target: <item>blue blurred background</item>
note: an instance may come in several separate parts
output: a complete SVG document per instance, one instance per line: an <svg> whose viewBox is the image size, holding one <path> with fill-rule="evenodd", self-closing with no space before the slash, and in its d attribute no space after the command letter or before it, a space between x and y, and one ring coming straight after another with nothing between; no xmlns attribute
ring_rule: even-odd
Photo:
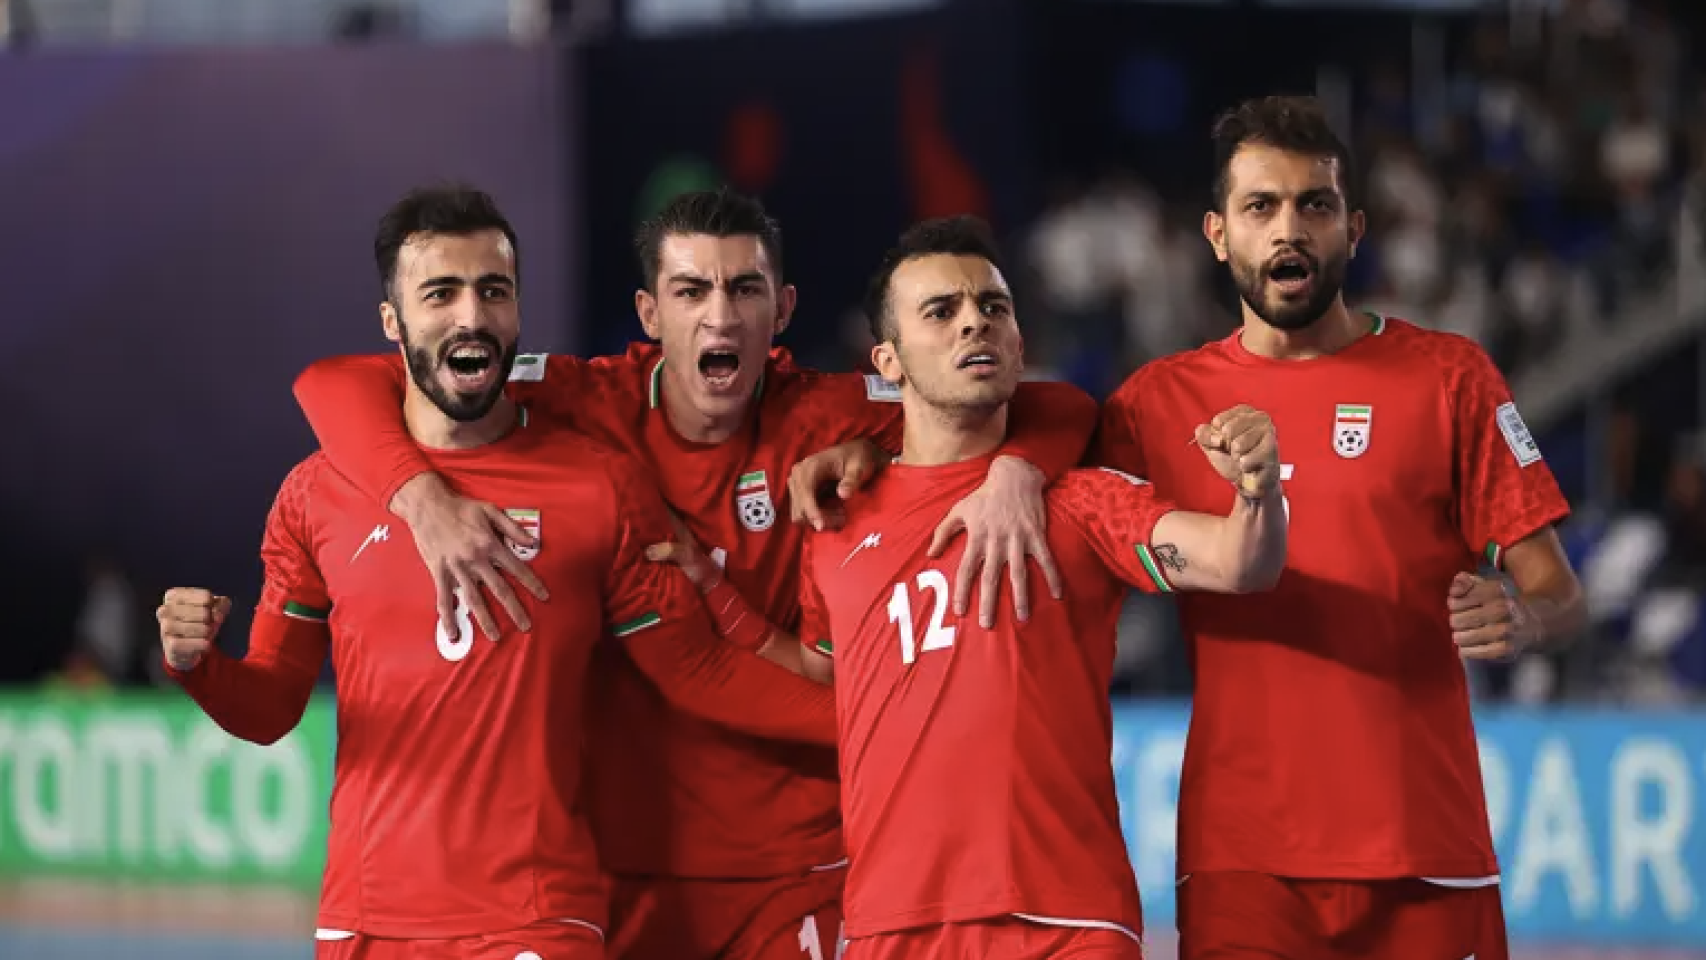
<svg viewBox="0 0 1706 960"><path fill-rule="evenodd" d="M867 270L908 221L967 210L989 217L1010 247L1035 371L1105 393L1141 362L1226 334L1236 302L1198 233L1211 175L1207 125L1241 96L1315 92L1359 152L1371 229L1350 278L1354 303L1474 337L1495 354L1577 511L1564 536L1594 605L1593 634L1564 655L1476 673L1485 774L1512 929L1527 957L1706 957L1706 393L1706 74L1695 59L1706 5L1656 0L1193 0L0 0L0 329L14 352L0 387L10 435L0 474L0 596L14 621L0 673L0 957L308 958L331 748L330 690L294 736L269 751L232 743L159 682L150 610L165 586L201 583L253 602L260 526L280 477L312 444L288 392L296 371L322 354L381 350L369 230L391 199L422 180L465 178L495 193L522 234L528 349L610 353L637 335L628 233L673 192L724 183L761 196L784 224L801 313L784 342L810 362L839 370L864 365L869 344L855 309ZM1134 599L1121 631L1116 766L1157 956L1170 956L1172 808L1190 681L1168 607Z"/></svg>

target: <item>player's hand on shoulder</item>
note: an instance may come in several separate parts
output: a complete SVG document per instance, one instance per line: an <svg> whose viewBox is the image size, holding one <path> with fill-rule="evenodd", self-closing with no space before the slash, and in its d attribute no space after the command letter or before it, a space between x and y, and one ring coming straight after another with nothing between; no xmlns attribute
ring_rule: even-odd
<svg viewBox="0 0 1706 960"><path fill-rule="evenodd" d="M1051 595L1058 600L1063 594L1060 577L1047 542L1046 477L1034 466L1014 457L1005 456L996 458L984 484L953 507L936 530L927 554L939 558L954 538L963 532L967 539L954 584L954 607L957 615L966 615L974 581L981 581L979 622L986 630L994 627L1002 571L1008 572L1016 617L1022 622L1030 617L1027 558L1034 558L1042 570Z"/></svg>
<svg viewBox="0 0 1706 960"><path fill-rule="evenodd" d="M792 468L788 481L788 494L791 518L794 523L808 525L818 531L840 529L847 519L843 502L853 496L874 477L888 458L886 453L869 439L860 438L825 450L805 458Z"/></svg>
<svg viewBox="0 0 1706 960"><path fill-rule="evenodd" d="M1540 621L1529 609L1510 582L1502 578L1485 578L1461 571L1454 578L1448 590L1447 604L1453 636L1461 656L1468 659L1500 661L1514 659L1540 640Z"/></svg>
<svg viewBox="0 0 1706 960"><path fill-rule="evenodd" d="M1248 405L1241 404L1224 411L1208 422L1197 427L1193 438L1218 473L1248 496L1263 496L1278 486L1280 475L1277 430L1269 415Z"/></svg>
<svg viewBox="0 0 1706 960"><path fill-rule="evenodd" d="M230 599L199 588L174 588L167 591L156 613L165 659L173 669L188 672L199 664L214 641L231 608Z"/></svg>
<svg viewBox="0 0 1706 960"><path fill-rule="evenodd" d="M691 532L674 512L670 510L669 517L673 533L672 540L652 545L646 548L646 557L653 562L675 563L702 592L714 587L721 571L703 551Z"/></svg>
<svg viewBox="0 0 1706 960"><path fill-rule="evenodd" d="M501 509L492 504L460 497L439 480L435 490L417 498L403 518L409 525L417 548L434 581L439 622L454 635L458 603L464 604L481 631L495 641L500 633L485 599L486 592L499 603L520 631L531 630L530 619L506 577L520 584L541 602L549 598L543 584L510 547L511 542L526 546L536 545L535 539Z"/></svg>

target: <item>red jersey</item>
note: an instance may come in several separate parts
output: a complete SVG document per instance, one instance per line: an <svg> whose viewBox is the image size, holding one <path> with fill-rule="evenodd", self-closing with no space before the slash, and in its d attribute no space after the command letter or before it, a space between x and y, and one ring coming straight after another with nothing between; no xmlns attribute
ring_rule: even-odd
<svg viewBox="0 0 1706 960"><path fill-rule="evenodd" d="M1102 462L1149 478L1186 510L1225 512L1234 494L1189 441L1195 427L1239 402L1266 411L1278 428L1290 525L1288 564L1274 591L1241 596L1187 595L1178 602L1195 669L1195 696L1181 782L1178 871L1254 871L1284 876L1351 879L1396 877L1485 878L1496 873L1465 673L1450 631L1445 597L1454 575L1565 518L1569 509L1495 367L1480 348L1465 338L1377 317L1373 332L1332 356L1298 361L1261 358L1244 349L1240 335L1144 366L1110 399L1103 413Z"/></svg>
<svg viewBox="0 0 1706 960"><path fill-rule="evenodd" d="M580 797L585 678L595 646L608 631L662 684L711 713L765 734L833 740L833 698L825 689L714 639L697 592L679 569L645 560L643 549L669 536L667 514L654 488L623 457L571 433L523 425L503 440L474 449L427 453L436 468L467 493L500 505L539 538L538 547L518 550L552 594L544 604L527 599L534 629L488 640L460 610L455 640L437 621L433 585L404 528L316 453L290 473L268 519L263 549L266 578L250 655L240 662L213 655L180 679L213 718L241 737L274 740L297 721L328 645L337 677L337 753L319 926L385 937L450 938L514 929L549 919L604 925L607 896ZM739 700L795 695L797 704L741 705ZM268 669L280 658L294 661L285 678Z"/></svg>
<svg viewBox="0 0 1706 960"><path fill-rule="evenodd" d="M789 521L785 482L794 463L826 448L866 436L897 452L902 434L899 390L877 377L801 370L781 349L773 351L746 427L722 444L698 444L681 439L662 408L662 351L653 344L635 344L626 354L588 361L565 355L519 357L511 378L513 394L541 416L584 432L647 465L667 501L741 594L771 623L792 632L799 622L798 556L805 530ZM622 874L712 878L756 878L788 875L843 859L835 752L755 739L672 710L622 656L602 661L591 742L590 808L606 867ZM410 441L397 411L404 377L399 357L330 360L316 365L298 382L297 394L329 457L383 504L409 478L430 468ZM1078 462L1095 424L1095 403L1073 387L1026 383L1015 400L1012 442L1007 449L1057 476ZM340 366L365 371L360 378L322 376Z"/></svg>
<svg viewBox="0 0 1706 960"><path fill-rule="evenodd" d="M1150 591L1168 588L1148 551L1156 520L1174 508L1156 498L1151 486L1109 470L1072 471L1047 493L1048 540L1068 595L1060 602L1044 595L1025 624L1002 605L993 631L951 612L950 580L963 549L963 538L938 560L925 554L944 510L982 482L990 461L984 457L943 467L888 467L840 530L810 537L803 562L804 637L835 657L845 819L851 864L844 902L849 937L1008 915L1071 925L1121 927L1138 937L1142 922L1136 883L1120 828L1111 763L1112 735L1109 697L1117 621L1128 584Z"/></svg>

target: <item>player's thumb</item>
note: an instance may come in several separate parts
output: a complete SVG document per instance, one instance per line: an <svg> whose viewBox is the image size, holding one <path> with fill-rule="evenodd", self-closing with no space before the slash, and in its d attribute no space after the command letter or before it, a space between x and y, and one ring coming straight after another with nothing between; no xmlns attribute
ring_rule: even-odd
<svg viewBox="0 0 1706 960"><path fill-rule="evenodd" d="M845 500L850 499L864 484L866 469L863 463L855 461L847 466L837 486L837 494L840 499Z"/></svg>
<svg viewBox="0 0 1706 960"><path fill-rule="evenodd" d="M939 558L945 551L949 543L964 527L963 521L956 515L950 515L936 528L926 554L931 558Z"/></svg>
<svg viewBox="0 0 1706 960"><path fill-rule="evenodd" d="M223 624L232 609L232 601L229 597L221 596L215 596L212 612L214 625Z"/></svg>
<svg viewBox="0 0 1706 960"><path fill-rule="evenodd" d="M1449 596L1453 598L1459 598L1467 595L1474 587L1478 581L1477 576L1464 572L1459 572L1454 577L1449 589Z"/></svg>
<svg viewBox="0 0 1706 960"><path fill-rule="evenodd" d="M671 541L649 545L645 550L647 559L656 562L668 562L675 557L676 544Z"/></svg>

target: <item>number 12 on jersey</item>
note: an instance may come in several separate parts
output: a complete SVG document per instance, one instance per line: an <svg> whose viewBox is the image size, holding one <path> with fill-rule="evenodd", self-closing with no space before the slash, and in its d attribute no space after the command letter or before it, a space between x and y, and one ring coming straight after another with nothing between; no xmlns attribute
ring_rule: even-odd
<svg viewBox="0 0 1706 960"><path fill-rule="evenodd" d="M895 584L887 610L890 621L898 628L903 663L910 665L915 663L919 654L952 647L955 642L957 627L944 625L949 601L949 584L944 574L934 569L927 569L915 577L915 590L921 596L926 593L932 594L933 607L922 643L918 643L915 631L912 598L914 587L903 581Z"/></svg>

